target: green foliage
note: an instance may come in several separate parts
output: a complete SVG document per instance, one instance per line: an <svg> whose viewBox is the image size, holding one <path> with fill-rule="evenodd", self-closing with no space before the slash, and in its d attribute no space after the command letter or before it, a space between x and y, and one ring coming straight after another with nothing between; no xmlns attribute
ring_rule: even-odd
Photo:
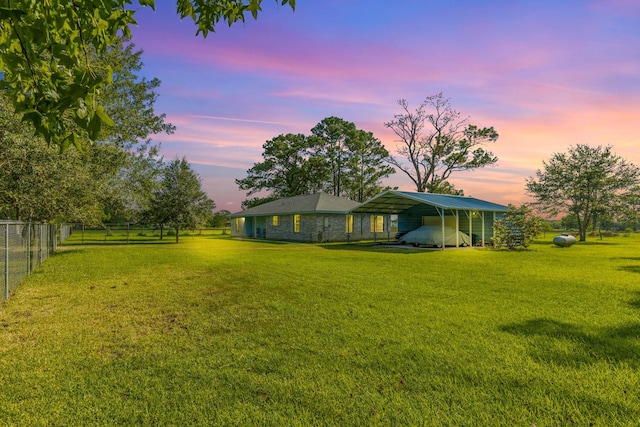
<svg viewBox="0 0 640 427"><path fill-rule="evenodd" d="M323 176L324 172L318 165L322 165L323 159L309 156L309 151L311 144L309 138L302 134L288 134L277 136L263 144L263 161L255 164L247 172L247 177L235 181L241 190L246 190L248 196L263 190L270 191L273 197L278 198L304 194L317 190Z"/></svg>
<svg viewBox="0 0 640 427"><path fill-rule="evenodd" d="M403 99L397 101L403 112L395 115L392 121L385 123L401 140L396 152L400 157L389 156L387 160L409 177L416 187L416 191L462 195L462 190L457 190L448 180L454 172L473 170L495 164L498 159L493 153L484 149L483 144L497 141L499 134L491 127L480 128L469 123L469 118L462 119L460 113L452 109L450 101L439 94L427 97L415 111L410 111L407 100Z"/></svg>
<svg viewBox="0 0 640 427"><path fill-rule="evenodd" d="M244 200L241 204L242 209L245 210L259 205L273 201L278 199L278 197L272 196L269 196L265 197L255 197L248 199Z"/></svg>
<svg viewBox="0 0 640 427"><path fill-rule="evenodd" d="M240 241L215 236L189 238L179 245L68 246L45 262L0 309L0 417L5 425L300 425L353 426L357 425L440 426L634 426L640 418L640 353L638 349L640 298L638 249L640 234L574 245L568 252L547 243L534 243L529 251L450 250L429 252L354 245L295 245Z"/></svg>
<svg viewBox="0 0 640 427"><path fill-rule="evenodd" d="M45 142L43 138L34 135L34 129L13 113L9 100L3 94L0 100L0 121L3 129L0 133L0 164L4 167L0 172L0 210L6 218L42 221L66 221L96 224L104 220L118 220L129 221L136 218L138 212L146 207L155 182L159 164L158 148L147 139L151 134L173 132L173 126L164 122L165 115L156 115L153 107L157 96L155 90L160 83L156 78L150 82L136 75L141 68L140 52L135 52L132 44L123 47L123 41L119 39L105 53L88 55L87 59L95 70L111 69L117 77L101 91L99 99L107 107L117 126L100 132L100 140L92 145L83 139L82 150L72 150L59 153L59 148Z"/></svg>
<svg viewBox="0 0 640 427"><path fill-rule="evenodd" d="M595 225L599 216L612 216L629 210L627 203L633 194L637 194L640 176L640 169L611 152L611 146L591 147L587 145L578 144L566 153L555 153L548 162L543 162L544 170L538 170L535 177L528 177L526 184L527 192L535 198L533 207L554 216L563 213L574 216L581 241L585 241L589 224Z"/></svg>
<svg viewBox="0 0 640 427"><path fill-rule="evenodd" d="M229 216L231 215L231 212L227 210L220 210L215 212L209 221L208 225L215 228L224 228L229 226L230 220Z"/></svg>
<svg viewBox="0 0 640 427"><path fill-rule="evenodd" d="M96 223L102 220L102 207L100 201L100 186L91 170L87 166L81 153L75 150L62 154L57 149L47 145L42 138L32 138L33 129L23 122L14 114L5 96L0 95L0 217L6 219L55 222L70 221L79 221Z"/></svg>
<svg viewBox="0 0 640 427"><path fill-rule="evenodd" d="M197 228L206 224L212 215L215 204L201 188L200 178L196 172L192 170L185 157L181 159L175 159L164 166L159 187L153 194L151 204L144 217L147 222L158 224L172 228L175 232L176 242L178 242L180 230Z"/></svg>
<svg viewBox="0 0 640 427"><path fill-rule="evenodd" d="M245 201L244 207L261 203L274 199L323 191L329 194L346 197L359 201L363 201L382 191L380 180L395 171L383 163L388 154L382 143L369 132L357 129L354 124L336 117L330 117L324 119L312 129L312 135L296 134L279 135L263 144L263 161L255 164L247 172L247 178L235 180L241 190L246 190L249 196L261 191L269 191L269 197Z"/></svg>
<svg viewBox="0 0 640 427"><path fill-rule="evenodd" d="M325 178L322 184L322 190L329 194L346 197L356 201L363 202L383 190L380 184L380 180L396 172L393 168L384 163L389 154L379 139L374 137L372 133L357 129L354 124L337 117L329 117L324 119L312 129L312 138L311 154L313 158L323 159L324 173Z"/></svg>
<svg viewBox="0 0 640 427"><path fill-rule="evenodd" d="M104 53L115 43L119 36L130 38L130 26L136 24L132 0L46 0L1 0L0 5L0 71L3 76L0 87L12 101L15 112L22 115L48 143L53 143L63 150L71 144L81 148L86 136L91 140L97 140L105 125L114 127L115 123L100 99L100 93L113 77L110 69L95 69L90 62L91 52ZM192 18L197 27L197 34L208 35L220 21L230 24L244 20L247 13L257 18L262 0L177 0L177 10L180 16ZM154 0L137 0L141 6L154 6ZM295 0L281 0L281 4L295 7Z"/></svg>
<svg viewBox="0 0 640 427"><path fill-rule="evenodd" d="M534 239L546 229L547 223L543 218L535 216L530 208L524 204L519 207L509 204L504 218L494 222L494 235L493 242L495 247L505 247L511 250L521 246L527 248L534 240Z"/></svg>

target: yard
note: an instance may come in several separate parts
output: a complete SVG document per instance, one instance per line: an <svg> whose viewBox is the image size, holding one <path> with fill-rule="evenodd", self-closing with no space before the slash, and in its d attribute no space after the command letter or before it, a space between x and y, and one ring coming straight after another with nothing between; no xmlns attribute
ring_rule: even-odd
<svg viewBox="0 0 640 427"><path fill-rule="evenodd" d="M552 234L526 251L475 249L427 251L366 245L306 245L232 240L226 235L188 235L177 245L138 240L130 244L80 245L77 233L19 287L13 297L0 306L0 425L283 425L586 426L637 426L640 419L640 235L606 238L559 249L551 244Z"/></svg>

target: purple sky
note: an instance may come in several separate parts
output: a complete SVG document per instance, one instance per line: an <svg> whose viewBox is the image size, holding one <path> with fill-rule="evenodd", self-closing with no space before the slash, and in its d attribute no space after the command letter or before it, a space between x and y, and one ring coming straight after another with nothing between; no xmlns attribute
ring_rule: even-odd
<svg viewBox="0 0 640 427"><path fill-rule="evenodd" d="M174 135L156 137L166 159L185 156L203 179L203 186L219 208L237 212L246 195L237 189L233 179L246 177L246 170L261 159L263 142L283 133L306 133L325 117L336 116L355 123L358 128L373 132L392 153L397 145L393 134L383 125L401 111L396 101L403 97L415 109L427 96L443 92L454 108L480 126L494 126L501 138L488 146L500 159L496 166L451 177L452 183L468 195L500 203L520 204L526 200L524 183L555 152L564 152L574 144L613 145L615 153L640 166L640 1L634 0L407 0L298 0L295 12L270 0L264 0L261 16L230 27L222 25L205 39L195 36L196 26L189 20L180 21L175 13L175 0L156 1L156 11L142 7L135 13L139 25L133 29L133 43L143 51L144 75L162 80L155 111L167 114L167 120L178 127ZM398 172L383 183L405 190L415 190L409 178Z"/></svg>

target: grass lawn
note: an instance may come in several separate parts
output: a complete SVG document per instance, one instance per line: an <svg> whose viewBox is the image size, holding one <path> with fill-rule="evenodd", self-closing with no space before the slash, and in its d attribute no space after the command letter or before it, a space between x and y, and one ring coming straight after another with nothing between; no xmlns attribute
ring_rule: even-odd
<svg viewBox="0 0 640 427"><path fill-rule="evenodd" d="M278 425L577 426L637 426L640 422L640 236L606 238L559 249L551 244L552 235L523 252L474 249L431 251L352 245L315 245L238 241L222 235L189 236L177 244L147 244L76 246L76 235L24 282L0 308L0 425Z"/></svg>

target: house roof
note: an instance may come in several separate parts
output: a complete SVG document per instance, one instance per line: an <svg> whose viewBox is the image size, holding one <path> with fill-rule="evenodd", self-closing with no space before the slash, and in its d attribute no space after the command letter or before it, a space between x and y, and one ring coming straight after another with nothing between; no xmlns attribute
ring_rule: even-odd
<svg viewBox="0 0 640 427"><path fill-rule="evenodd" d="M475 210L480 211L496 211L500 212L508 210L506 206L470 197L428 193L411 192L394 190L388 190L376 196L353 209L351 213L383 213L396 214L419 204L426 204L440 208L447 209Z"/></svg>
<svg viewBox="0 0 640 427"><path fill-rule="evenodd" d="M334 196L324 193L317 193L309 195L302 195L285 198L262 204L246 210L232 214L231 217L265 216L295 214L317 214L321 213L330 214L345 214L359 205L359 203L346 198Z"/></svg>

